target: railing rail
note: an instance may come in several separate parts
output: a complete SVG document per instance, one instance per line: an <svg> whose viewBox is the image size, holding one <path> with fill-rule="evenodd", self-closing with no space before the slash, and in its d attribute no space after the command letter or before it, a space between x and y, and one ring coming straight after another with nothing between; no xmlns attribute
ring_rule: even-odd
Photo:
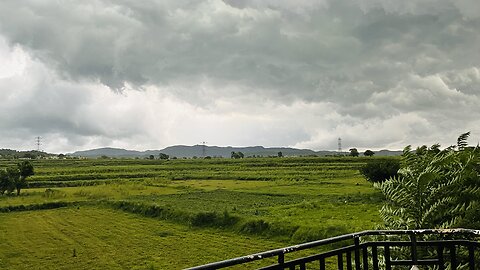
<svg viewBox="0 0 480 270"><path fill-rule="evenodd" d="M273 257L277 257L277 263L260 269L307 269L307 265L313 269L326 269L326 258L336 257L337 269L375 270L382 269L390 270L394 266L402 266L406 267L417 266L437 266L439 270L445 269L448 265L451 269L456 269L460 264L467 265L469 270L480 269L480 261L478 261L480 245L480 230L462 229L424 229L420 230L371 230L334 237L272 250L222 261L207 264L190 268L189 270L217 269L240 265ZM285 261L285 255L303 250L320 247L337 243L344 243L343 247L300 258ZM423 258L426 248L436 251ZM397 240L402 237L408 236L408 241ZM386 237L398 238L393 240L381 240ZM391 255L393 251L397 253L400 249L402 254ZM411 252L404 252L407 248ZM344 242L354 241L349 243Z"/></svg>

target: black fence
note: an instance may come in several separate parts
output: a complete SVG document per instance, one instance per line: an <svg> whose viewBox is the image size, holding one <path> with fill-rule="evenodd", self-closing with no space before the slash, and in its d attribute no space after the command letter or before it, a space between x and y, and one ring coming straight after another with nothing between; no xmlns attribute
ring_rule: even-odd
<svg viewBox="0 0 480 270"><path fill-rule="evenodd" d="M259 269L320 269L333 268L350 270L409 269L467 269L471 270L480 269L480 230L458 229L426 229L424 230L374 230L344 235L264 252L190 268L190 270L211 269L218 269L232 266L248 269L247 263L276 258L276 263ZM306 250L315 250L315 254L287 260L286 255L290 256Z"/></svg>

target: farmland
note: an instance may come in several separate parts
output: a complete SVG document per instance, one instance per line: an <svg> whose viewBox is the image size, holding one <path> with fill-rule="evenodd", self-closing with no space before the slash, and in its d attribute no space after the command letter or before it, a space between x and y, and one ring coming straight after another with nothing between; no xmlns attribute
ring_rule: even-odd
<svg viewBox="0 0 480 270"><path fill-rule="evenodd" d="M249 158L236 160L225 159L151 160L132 159L34 160L35 175L28 178L29 186L20 196L0 196L0 267L18 269L49 269L53 267L66 269L105 268L144 269L177 269L345 233L374 228L381 221L378 213L383 198L358 172L358 167L365 163L366 158ZM0 167L8 166L15 161L2 160Z"/></svg>

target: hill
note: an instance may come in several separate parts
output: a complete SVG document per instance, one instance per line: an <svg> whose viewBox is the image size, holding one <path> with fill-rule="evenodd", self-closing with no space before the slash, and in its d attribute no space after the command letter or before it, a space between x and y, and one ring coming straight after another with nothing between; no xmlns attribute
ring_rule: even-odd
<svg viewBox="0 0 480 270"><path fill-rule="evenodd" d="M46 153L47 152L33 150L29 151L20 151L8 149L0 149L0 158L5 158L9 159L14 158L21 158L34 159L40 157L44 157L42 158L55 156L57 155Z"/></svg>
<svg viewBox="0 0 480 270"><path fill-rule="evenodd" d="M93 157L99 157L103 156L114 157L137 157L146 155L145 152L138 151L132 150L128 150L117 148L113 148L107 147L105 148L101 148L82 151L77 151L73 153L68 155L72 156Z"/></svg>
<svg viewBox="0 0 480 270"><path fill-rule="evenodd" d="M203 156L203 146L201 145L188 146L184 145L177 145L175 146L170 146L160 150L149 150L143 151L129 150L117 148L101 148L83 151L79 151L69 154L71 156L94 157L108 156L109 157L126 157L130 158L135 157L147 157L152 155L157 157L161 152L172 157L184 158L201 157ZM318 156L337 155L337 151L315 151L308 149L301 149L285 147L275 147L267 148L262 146L242 147L233 147L229 146L225 147L215 146L205 146L205 156L230 158L232 152L242 152L246 157L253 156L261 156L265 157L270 156L277 156L279 152L282 152L283 156ZM402 151L396 151L383 150L376 152L376 156L391 156L400 155Z"/></svg>

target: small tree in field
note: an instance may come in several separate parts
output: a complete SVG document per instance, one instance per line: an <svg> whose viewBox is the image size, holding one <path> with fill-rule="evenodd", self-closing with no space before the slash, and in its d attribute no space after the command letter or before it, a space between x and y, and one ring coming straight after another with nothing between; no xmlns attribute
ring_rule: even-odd
<svg viewBox="0 0 480 270"><path fill-rule="evenodd" d="M375 153L374 152L370 150L366 150L364 153L364 156L366 156L370 157L374 155Z"/></svg>
<svg viewBox="0 0 480 270"><path fill-rule="evenodd" d="M16 187L20 185L20 171L15 167L9 167L7 168L6 168L3 174L6 179L3 182L5 185L3 189L3 192L7 191L7 195L8 194L12 193L15 189ZM17 193L18 195L18 190Z"/></svg>
<svg viewBox="0 0 480 270"><path fill-rule="evenodd" d="M27 183L26 182L26 178L30 176L34 175L34 169L32 164L28 161L24 161L17 164L18 176L15 182L15 187L17 191L17 195L21 195L20 194L21 189L25 187Z"/></svg>
<svg viewBox="0 0 480 270"><path fill-rule="evenodd" d="M359 153L357 149L356 148L353 148L349 149L350 153L349 155L353 157L358 157L359 155Z"/></svg>
<svg viewBox="0 0 480 270"><path fill-rule="evenodd" d="M11 193L15 188L15 184L14 186L13 178L11 177L9 172L7 172L7 169L3 169L1 170L0 171L0 195L2 195L6 193L4 192Z"/></svg>
<svg viewBox="0 0 480 270"><path fill-rule="evenodd" d="M231 158L235 159L244 158L244 154L241 152L236 152L232 151L231 154Z"/></svg>

